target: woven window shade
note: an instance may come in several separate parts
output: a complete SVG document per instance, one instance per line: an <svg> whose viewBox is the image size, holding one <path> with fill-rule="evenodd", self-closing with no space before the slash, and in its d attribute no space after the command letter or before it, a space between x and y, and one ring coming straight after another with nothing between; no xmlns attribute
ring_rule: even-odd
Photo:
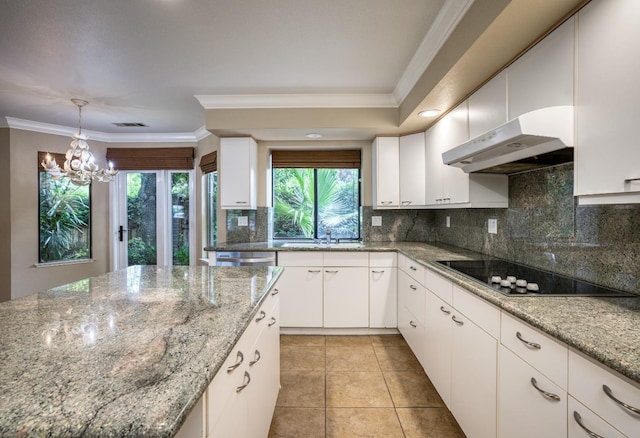
<svg viewBox="0 0 640 438"><path fill-rule="evenodd" d="M203 174L205 174L217 171L217 150L201 157L199 165Z"/></svg>
<svg viewBox="0 0 640 438"><path fill-rule="evenodd" d="M284 150L274 150L271 152L272 160L272 168L346 168L359 169L361 165L361 150L306 150L302 151Z"/></svg>
<svg viewBox="0 0 640 438"><path fill-rule="evenodd" d="M190 147L182 148L108 148L106 156L107 161L112 162L115 169L120 170L189 170L194 168L194 148Z"/></svg>
<svg viewBox="0 0 640 438"><path fill-rule="evenodd" d="M41 172L45 171L41 164L44 160L46 163L46 158L47 154L50 155L51 159L55 159L56 163L62 168L64 164L66 158L64 153L58 153L46 152L38 151L38 159L37 163L38 171Z"/></svg>

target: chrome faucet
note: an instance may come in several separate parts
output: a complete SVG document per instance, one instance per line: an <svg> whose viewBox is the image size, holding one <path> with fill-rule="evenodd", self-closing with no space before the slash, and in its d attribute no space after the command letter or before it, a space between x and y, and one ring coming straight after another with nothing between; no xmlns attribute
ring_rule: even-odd
<svg viewBox="0 0 640 438"><path fill-rule="evenodd" d="M326 236L327 244L330 245L331 243L331 231L330 229L326 229Z"/></svg>

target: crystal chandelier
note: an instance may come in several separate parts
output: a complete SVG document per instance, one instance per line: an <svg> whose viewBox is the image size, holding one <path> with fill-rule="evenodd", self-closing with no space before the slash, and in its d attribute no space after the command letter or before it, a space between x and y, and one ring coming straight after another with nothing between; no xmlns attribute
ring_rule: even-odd
<svg viewBox="0 0 640 438"><path fill-rule="evenodd" d="M42 167L50 174L53 179L69 178L74 185L83 186L90 184L94 179L101 182L109 182L113 180L118 171L113 168L113 164L109 162L109 169L100 169L95 162L93 155L90 151L86 136L82 134L81 121L81 116L82 108L89 103L84 100L74 98L70 100L78 107L79 115L79 130L73 137L71 144L65 155L65 161L62 169L48 153L45 158L41 163Z"/></svg>

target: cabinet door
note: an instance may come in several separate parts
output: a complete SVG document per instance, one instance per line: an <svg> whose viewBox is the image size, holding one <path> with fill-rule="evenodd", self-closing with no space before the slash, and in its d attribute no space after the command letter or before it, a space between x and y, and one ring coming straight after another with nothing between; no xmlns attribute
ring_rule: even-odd
<svg viewBox="0 0 640 438"><path fill-rule="evenodd" d="M439 122L426 131L425 136L425 166L426 170L425 181L425 204L432 205L442 202L443 185L442 187L444 165L442 161L442 152L439 146L440 137L444 134L444 128Z"/></svg>
<svg viewBox="0 0 640 438"><path fill-rule="evenodd" d="M468 319L454 310L450 322L453 326L452 333L452 346L451 411L466 435L473 438L495 437L497 429L497 340L489 335Z"/></svg>
<svg viewBox="0 0 640 438"><path fill-rule="evenodd" d="M507 69L508 97L508 116L510 120L521 115L537 109L554 106L570 106L574 104L574 19L571 18L521 57ZM596 67L599 78L604 78L601 60ZM610 31L616 25L603 18L600 18ZM624 52L633 54L625 39ZM612 83L607 80L607 87ZM600 79L599 86L603 85Z"/></svg>
<svg viewBox="0 0 640 438"><path fill-rule="evenodd" d="M370 268L369 305L369 327L376 328L393 328L397 327L397 268L393 267L377 267L375 268Z"/></svg>
<svg viewBox="0 0 640 438"><path fill-rule="evenodd" d="M571 396L568 396L568 438L591 438L597 435L602 437L611 438L624 438L624 435L610 425L609 424Z"/></svg>
<svg viewBox="0 0 640 438"><path fill-rule="evenodd" d="M498 436L502 438L519 437L523 438L556 437L566 436L567 418L567 395L565 391L502 345L500 351L500 382L499 409L500 415ZM533 387L532 379L540 389ZM550 394L545 396L541 391L545 391Z"/></svg>
<svg viewBox="0 0 640 438"><path fill-rule="evenodd" d="M469 134L470 138L474 138L507 122L507 106L506 93L507 89L506 78L506 70L502 71L468 98L469 116Z"/></svg>
<svg viewBox="0 0 640 438"><path fill-rule="evenodd" d="M426 314L425 333L426 341L425 360L424 364L426 373L448 408L451 409L451 365L452 343L452 331L453 327L451 323L452 307L443 301L430 291L427 291L426 300Z"/></svg>
<svg viewBox="0 0 640 438"><path fill-rule="evenodd" d="M280 302L280 326L285 327L322 327L323 321L323 276L321 267L286 267L278 282Z"/></svg>
<svg viewBox="0 0 640 438"><path fill-rule="evenodd" d="M369 286L368 281L369 269L364 267L335 267L335 268L324 268L324 327L332 328L369 327Z"/></svg>
<svg viewBox="0 0 640 438"><path fill-rule="evenodd" d="M446 204L465 203L469 202L469 175L458 167L441 164L443 165L443 202ZM447 134L445 140L442 144L441 153L459 145L469 140L468 127L468 115L467 102L463 102L443 118ZM442 164L442 158L440 155L440 161Z"/></svg>
<svg viewBox="0 0 640 438"><path fill-rule="evenodd" d="M398 307L398 329L412 351L424 369L425 351L425 332L424 328L408 309L404 306Z"/></svg>
<svg viewBox="0 0 640 438"><path fill-rule="evenodd" d="M219 175L220 201L222 209L255 209L257 205L257 144L252 138L222 138L220 144L220 158Z"/></svg>
<svg viewBox="0 0 640 438"><path fill-rule="evenodd" d="M425 133L418 133L400 137L400 164L399 168L400 186L400 206L405 207L420 206L425 205Z"/></svg>
<svg viewBox="0 0 640 438"><path fill-rule="evenodd" d="M579 12L577 63L577 92L576 101L578 146L575 151L575 195L624 194L623 198L615 197L596 199L592 203L629 202L640 202L640 181L625 183L625 179L640 178L640 149L637 145L638 105L640 98L637 73L640 69L640 57L636 56L640 51L640 2L633 0L592 1ZM581 197L580 203L588 203Z"/></svg>
<svg viewBox="0 0 640 438"><path fill-rule="evenodd" d="M385 208L386 207L398 207L400 192L399 185L400 179L399 168L400 170L399 137L377 137L373 143L372 160L373 172L373 203L375 207Z"/></svg>

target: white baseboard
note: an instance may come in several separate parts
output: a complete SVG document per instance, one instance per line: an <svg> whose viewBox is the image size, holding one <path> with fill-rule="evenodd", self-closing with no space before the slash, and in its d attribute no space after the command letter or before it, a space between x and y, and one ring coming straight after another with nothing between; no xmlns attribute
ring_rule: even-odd
<svg viewBox="0 0 640 438"><path fill-rule="evenodd" d="M281 327L280 330L280 335L370 335L393 334L399 334L399 331L395 328L309 328Z"/></svg>

